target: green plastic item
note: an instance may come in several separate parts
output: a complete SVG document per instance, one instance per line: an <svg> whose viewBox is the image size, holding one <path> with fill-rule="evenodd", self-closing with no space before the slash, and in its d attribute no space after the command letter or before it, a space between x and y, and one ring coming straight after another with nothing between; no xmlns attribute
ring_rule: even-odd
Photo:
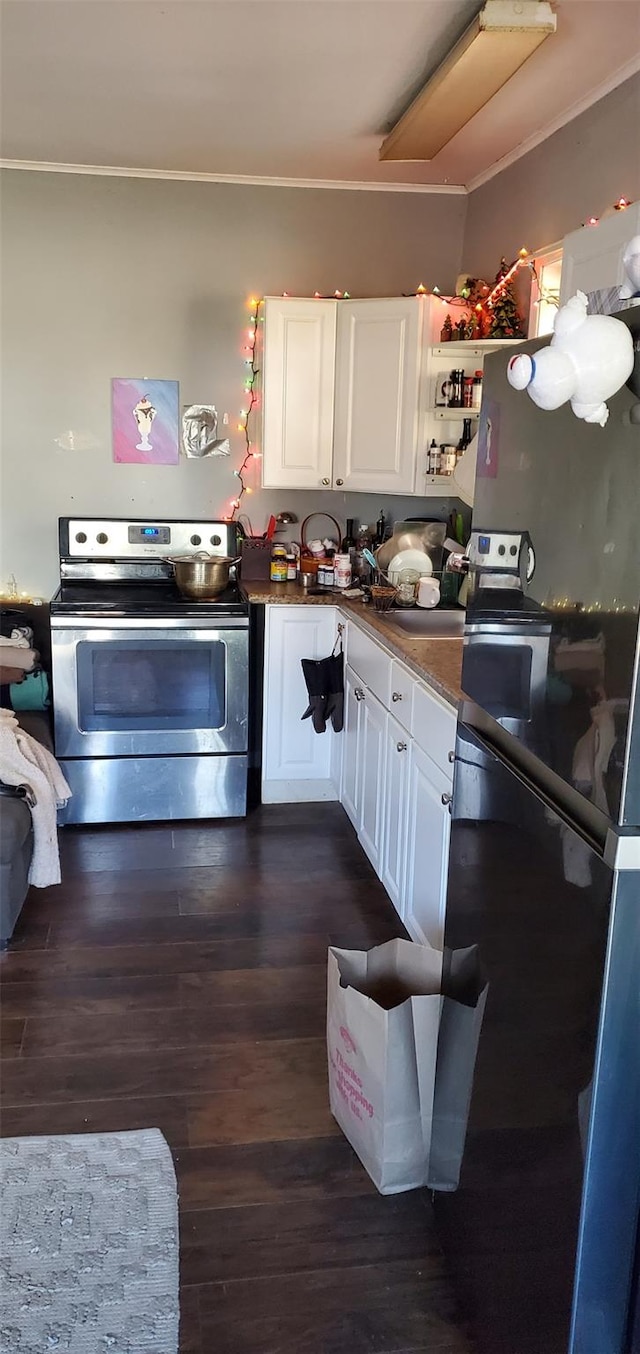
<svg viewBox="0 0 640 1354"><path fill-rule="evenodd" d="M46 672L29 673L22 682L10 684L10 697L13 710L35 711L47 709L50 703L50 695L48 678Z"/></svg>

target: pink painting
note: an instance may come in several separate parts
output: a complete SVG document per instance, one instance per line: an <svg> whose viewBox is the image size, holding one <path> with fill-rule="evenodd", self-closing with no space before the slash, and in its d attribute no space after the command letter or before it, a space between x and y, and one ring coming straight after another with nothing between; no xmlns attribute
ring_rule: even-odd
<svg viewBox="0 0 640 1354"><path fill-rule="evenodd" d="M113 461L120 463L141 463L161 465L177 465L179 458L179 386L176 380L146 380L114 378L112 382L112 431Z"/></svg>

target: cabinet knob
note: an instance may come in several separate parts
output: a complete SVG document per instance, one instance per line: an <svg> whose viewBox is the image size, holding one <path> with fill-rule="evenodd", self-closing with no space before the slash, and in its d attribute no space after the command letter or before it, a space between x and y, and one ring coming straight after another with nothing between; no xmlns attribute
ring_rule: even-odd
<svg viewBox="0 0 640 1354"><path fill-rule="evenodd" d="M354 688L354 694L357 701L362 701L364 698L364 691L360 688Z"/></svg>
<svg viewBox="0 0 640 1354"><path fill-rule="evenodd" d="M392 701L395 703L401 701L403 698L402 693L396 692L394 691L392 694Z"/></svg>
<svg viewBox="0 0 640 1354"><path fill-rule="evenodd" d="M404 752L407 748L407 743L401 741L397 743L397 752Z"/></svg>
<svg viewBox="0 0 640 1354"><path fill-rule="evenodd" d="M344 482L342 478L337 478L336 481L336 485L338 486L342 486Z"/></svg>
<svg viewBox="0 0 640 1354"><path fill-rule="evenodd" d="M328 486L329 486L330 482L329 478L323 478L321 482L322 482L323 485Z"/></svg>
<svg viewBox="0 0 640 1354"><path fill-rule="evenodd" d="M456 757L455 751L452 750L448 752L448 761L451 765L455 763Z"/></svg>
<svg viewBox="0 0 640 1354"><path fill-rule="evenodd" d="M450 806L452 802L452 794L446 792L441 795L441 801L444 806Z"/></svg>

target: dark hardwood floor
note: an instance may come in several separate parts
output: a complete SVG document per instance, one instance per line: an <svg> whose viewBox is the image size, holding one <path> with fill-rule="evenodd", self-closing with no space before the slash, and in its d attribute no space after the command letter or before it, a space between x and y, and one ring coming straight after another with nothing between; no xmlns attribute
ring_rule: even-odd
<svg viewBox="0 0 640 1354"><path fill-rule="evenodd" d="M172 1147L178 1177L181 1225L181 1354L468 1354L435 1235L427 1191L381 1198L328 1112L324 1031L327 945L367 948L403 932L392 907L338 805L263 806L243 822L62 831L63 885L29 893L9 952L0 961L2 1135L103 1131L158 1126Z"/></svg>

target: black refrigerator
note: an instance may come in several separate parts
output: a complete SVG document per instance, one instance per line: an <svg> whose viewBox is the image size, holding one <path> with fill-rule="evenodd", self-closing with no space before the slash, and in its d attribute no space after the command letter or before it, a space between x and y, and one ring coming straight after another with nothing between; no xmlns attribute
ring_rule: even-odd
<svg viewBox="0 0 640 1354"><path fill-rule="evenodd" d="M464 696L457 733L445 938L445 994L450 954L467 950L477 965L472 1046L452 1051L450 1022L441 1025L436 1078L431 1179L438 1229L476 1354L629 1354L637 1350L636 1255L640 1193L640 425L640 306L621 313L634 338L637 365L629 384L611 399L605 428L578 420L568 406L547 413L507 384L505 351L488 356L480 424L462 680ZM524 343L518 351L534 352L541 341Z"/></svg>

